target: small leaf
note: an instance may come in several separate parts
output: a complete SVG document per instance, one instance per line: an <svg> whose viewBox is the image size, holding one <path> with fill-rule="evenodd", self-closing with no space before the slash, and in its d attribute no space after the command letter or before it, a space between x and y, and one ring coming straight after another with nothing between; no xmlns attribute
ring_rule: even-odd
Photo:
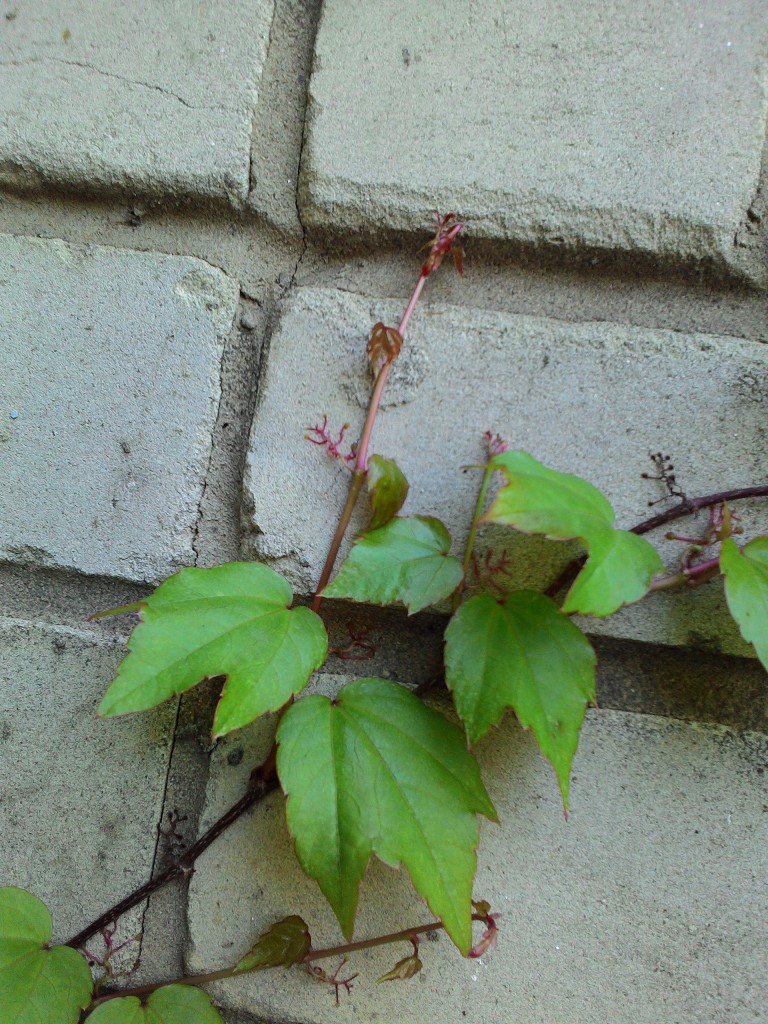
<svg viewBox="0 0 768 1024"><path fill-rule="evenodd" d="M606 528L604 535L597 535L590 540L588 561L575 580L563 604L563 611L569 614L574 613L588 614L598 617L608 616L624 605L637 601L646 593L652 577L663 570L664 566L655 548L642 537L628 531Z"/></svg>
<svg viewBox="0 0 768 1024"><path fill-rule="evenodd" d="M728 607L744 638L753 645L761 663L768 670L768 536L761 536L752 540L740 551L737 544L730 538L724 540L721 548L720 565L725 578L725 591Z"/></svg>
<svg viewBox="0 0 768 1024"><path fill-rule="evenodd" d="M414 954L402 959L396 963L392 969L377 979L377 984L387 981L402 980L407 980L413 977L422 970L423 964L419 957Z"/></svg>
<svg viewBox="0 0 768 1024"><path fill-rule="evenodd" d="M385 326L382 322L378 322L372 327L367 348L368 357L375 371L379 368L379 364L390 362L397 358L402 348L403 338L397 329Z"/></svg>
<svg viewBox="0 0 768 1024"><path fill-rule="evenodd" d="M523 451L509 451L498 454L491 460L490 465L502 471L508 482L500 491L488 512L482 517L482 521L511 525L523 532L543 534L551 539L564 540L580 538L586 542L612 525L614 518L613 509L601 492L579 477L551 470Z"/></svg>
<svg viewBox="0 0 768 1024"><path fill-rule="evenodd" d="M447 597L456 589L463 575L461 563L448 554L451 542L449 533L440 521L431 517L414 516L402 518L396 517L383 527L365 534L357 539L335 578L323 592L324 597L346 598L356 601L384 605L403 602L411 615Z"/></svg>
<svg viewBox="0 0 768 1024"><path fill-rule="evenodd" d="M208 569L188 567L161 584L143 603L142 620L129 639L129 650L98 711L104 717L146 709L187 690L204 679L220 675L228 677L214 719L214 734L219 736L247 724L268 711L277 710L305 686L312 672L324 662L327 651L327 634L320 618L303 606L289 610L292 596L288 583L266 566L250 563L233 563Z"/></svg>
<svg viewBox="0 0 768 1024"><path fill-rule="evenodd" d="M406 499L409 487L405 476L394 461L385 459L377 455L371 455L368 461L366 481L373 513L370 525L367 532L377 529L387 524L399 511Z"/></svg>
<svg viewBox="0 0 768 1024"><path fill-rule="evenodd" d="M273 925L260 937L252 948L237 964L235 970L240 973L282 966L289 967L304 960L310 948L311 939L308 927L300 916L291 915Z"/></svg>
<svg viewBox="0 0 768 1024"><path fill-rule="evenodd" d="M380 679L361 679L345 687L333 702L316 694L299 700L286 711L278 730L278 773L287 797L287 820L303 870L318 882L347 937L352 935L359 885L372 852L392 868L404 863L415 885L463 954L471 945L471 900L478 836L477 813L496 819L495 812L481 780L477 764L466 748L462 732L399 685Z"/></svg>
<svg viewBox="0 0 768 1024"><path fill-rule="evenodd" d="M554 766L566 810L568 806L570 770L588 702L595 699L595 655L587 639L550 599L533 591L514 592L501 603L489 595L480 595L467 600L454 615L446 631L446 683L453 693L455 706L466 727L469 740L474 743L501 719L504 709L511 706L524 729L530 727L541 750Z"/></svg>
<svg viewBox="0 0 768 1024"><path fill-rule="evenodd" d="M87 1018L87 1024L224 1024L223 1018L213 1006L208 995L200 989L191 985L173 984L155 990L144 1002L135 996L128 996L111 999L99 1005Z"/></svg>
<svg viewBox="0 0 768 1024"><path fill-rule="evenodd" d="M45 905L33 895L16 887L0 887L0 1020L5 1024L77 1024L82 1010L90 1004L93 986L90 970L83 956L73 949L61 946L46 948L52 933L51 917Z"/></svg>

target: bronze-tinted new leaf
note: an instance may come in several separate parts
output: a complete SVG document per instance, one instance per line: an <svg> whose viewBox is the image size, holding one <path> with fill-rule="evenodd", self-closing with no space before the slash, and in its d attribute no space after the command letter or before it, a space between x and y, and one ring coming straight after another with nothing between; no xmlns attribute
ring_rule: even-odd
<svg viewBox="0 0 768 1024"><path fill-rule="evenodd" d="M411 978L421 971L423 964L417 955L411 955L395 963L394 967L377 979L377 984L385 981L406 980Z"/></svg>
<svg viewBox="0 0 768 1024"><path fill-rule="evenodd" d="M260 937L252 948L239 962L236 967L237 974L281 966L289 967L304 960L310 948L311 939L308 927L300 916L291 915L273 925Z"/></svg>
<svg viewBox="0 0 768 1024"><path fill-rule="evenodd" d="M387 327L383 322L378 322L372 328L367 348L368 357L375 372L382 365L395 360L402 349L403 339L397 328Z"/></svg>

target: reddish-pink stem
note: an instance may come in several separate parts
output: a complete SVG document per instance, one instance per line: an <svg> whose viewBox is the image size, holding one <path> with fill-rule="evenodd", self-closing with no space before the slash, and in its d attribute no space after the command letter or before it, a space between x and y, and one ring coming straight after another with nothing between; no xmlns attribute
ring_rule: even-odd
<svg viewBox="0 0 768 1024"><path fill-rule="evenodd" d="M367 416L358 445L355 469L362 472L367 472L367 457L369 445L375 421L386 382L394 362L390 361L382 366L377 376L369 405ZM399 335L404 339L412 314L428 276L421 274L414 289L398 328Z"/></svg>

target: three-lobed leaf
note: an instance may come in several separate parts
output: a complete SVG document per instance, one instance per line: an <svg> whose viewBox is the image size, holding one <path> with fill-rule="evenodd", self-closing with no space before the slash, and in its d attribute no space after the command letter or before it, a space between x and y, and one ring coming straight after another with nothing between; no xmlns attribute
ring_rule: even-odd
<svg viewBox="0 0 768 1024"><path fill-rule="evenodd" d="M87 1024L224 1024L223 1019L211 1003L209 996L200 989L190 985L172 984L156 990L143 1002L135 996L127 996L111 999L99 1005L87 1018Z"/></svg>
<svg viewBox="0 0 768 1024"><path fill-rule="evenodd" d="M74 949L62 946L47 948L52 932L51 918L45 904L27 891L14 887L0 888L0 1021L9 1024L78 1024L82 1010L90 1004L93 986L90 970L84 958Z"/></svg>
<svg viewBox="0 0 768 1024"><path fill-rule="evenodd" d="M721 547L720 566L725 578L725 591L728 607L744 638L753 645L761 663L768 670L768 537L762 536L754 539L744 546L742 551L730 537L724 540Z"/></svg>
<svg viewBox="0 0 768 1024"><path fill-rule="evenodd" d="M238 973L242 973L282 966L289 967L304 960L311 946L311 938L308 927L299 915L290 915L272 926L260 937L249 951L238 963L235 969Z"/></svg>
<svg viewBox="0 0 768 1024"><path fill-rule="evenodd" d="M540 534L554 540L580 539L588 551L588 560L568 593L563 608L569 613L590 614L599 617L610 615L624 605L639 600L646 592L653 576L664 568L657 552L643 537L613 527L614 511L601 492L581 478L545 467L526 452L514 451L497 454L489 464L504 474L507 480L482 521L511 525L522 532Z"/></svg>
<svg viewBox="0 0 768 1024"><path fill-rule="evenodd" d="M278 730L277 770L287 798L287 820L303 870L318 882L348 938L352 933L360 883L372 852L392 868L404 863L416 888L442 920L449 935L465 955L471 944L471 892L476 863L479 812L496 821L496 814L480 778L478 765L466 748L462 732L399 685L376 678L358 680L343 689L334 701L313 695L296 702L284 715Z"/></svg>
<svg viewBox="0 0 768 1024"><path fill-rule="evenodd" d="M566 810L568 806L570 770L587 704L595 699L595 654L585 635L544 595L529 591L518 591L499 601L487 594L468 599L455 613L446 631L445 661L447 686L451 689L457 711L466 727L469 740L474 743L499 721L505 709L511 706L523 727L530 727L541 750L554 766Z"/></svg>
<svg viewBox="0 0 768 1024"><path fill-rule="evenodd" d="M443 524L435 518L422 516L394 517L385 527L364 534L356 540L335 578L323 591L324 597L341 598L381 605L401 603L413 614L448 597L458 587L463 575L461 563L449 554L451 538Z"/></svg>
<svg viewBox="0 0 768 1024"><path fill-rule="evenodd" d="M210 677L227 676L213 722L216 737L247 724L266 712L277 710L305 686L312 672L324 662L327 652L327 635L320 617L304 607L289 609L293 594L287 582L267 566L251 563L232 563L208 569L186 568L165 582L142 604L142 620L129 639L129 651L98 709L102 717L148 709Z"/></svg>
<svg viewBox="0 0 768 1024"><path fill-rule="evenodd" d="M406 478L395 462L373 454L368 460L366 482L373 513L368 530L374 530L384 526L399 512L407 497L409 486Z"/></svg>

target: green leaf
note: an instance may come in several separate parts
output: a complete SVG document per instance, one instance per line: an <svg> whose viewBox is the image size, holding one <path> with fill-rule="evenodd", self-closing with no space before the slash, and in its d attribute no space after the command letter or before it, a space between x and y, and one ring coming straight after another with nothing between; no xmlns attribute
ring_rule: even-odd
<svg viewBox="0 0 768 1024"><path fill-rule="evenodd" d="M214 735L219 736L247 724L264 713L278 709L305 686L312 672L324 662L327 651L327 634L320 618L307 608L288 609L293 597L288 583L266 566L250 563L233 563L208 569L188 567L166 581L143 603L142 621L133 632L128 645L130 650L98 711L104 717L146 709L187 690L204 679L219 676L228 677L214 719Z"/></svg>
<svg viewBox="0 0 768 1024"><path fill-rule="evenodd" d="M502 471L508 482L499 492L491 507L481 521L513 526L522 532L543 534L551 539L562 540L580 538L588 542L589 538L611 526L614 519L614 512L610 504L600 491L579 477L550 469L525 452L511 451L496 455L489 465Z"/></svg>
<svg viewBox="0 0 768 1024"><path fill-rule="evenodd" d="M336 914L345 936L352 937L359 885L372 852L392 868L404 863L416 888L443 922L450 937L465 955L471 944L471 889L475 871L478 834L477 812L496 820L495 812L483 785L476 762L466 749L462 732L399 685L380 679L361 679L345 687L334 701L315 695L301 699L286 711L278 730L278 773L287 796L287 820L303 870L317 881Z"/></svg>
<svg viewBox="0 0 768 1024"><path fill-rule="evenodd" d="M768 537L762 536L751 541L740 551L736 543L730 538L724 540L721 547L720 566L725 578L725 591L728 607L745 640L753 644L758 657L764 667L768 670Z"/></svg>
<svg viewBox="0 0 768 1024"><path fill-rule="evenodd" d="M172 984L155 990L144 1002L135 996L118 997L101 1004L87 1017L87 1024L224 1024L223 1019L211 1003L209 996L200 989L190 985Z"/></svg>
<svg viewBox="0 0 768 1024"><path fill-rule="evenodd" d="M77 1024L82 1010L90 1004L93 986L90 970L84 958L74 949L62 946L47 948L52 932L51 917L45 905L33 895L16 887L0 887L0 1020L5 1024Z"/></svg>
<svg viewBox="0 0 768 1024"><path fill-rule="evenodd" d="M593 486L578 477L556 471L544 466L524 451L500 453L489 464L501 470L508 480L482 521L505 524L527 533L542 534L553 540L580 539L590 557L570 590L563 607L565 611L606 617L624 605L639 600L646 592L652 576L665 568L655 549L643 538L629 532L613 529L614 511L606 498Z"/></svg>
<svg viewBox="0 0 768 1024"><path fill-rule="evenodd" d="M655 548L642 537L628 531L607 528L602 535L598 534L590 541L588 561L575 580L563 604L563 611L569 614L574 613L588 614L598 617L608 616L624 605L639 600L646 592L653 576L663 571L664 566Z"/></svg>
<svg viewBox="0 0 768 1024"><path fill-rule="evenodd" d="M357 539L335 578L323 592L323 596L383 605L401 602L407 606L410 615L449 596L459 584L463 574L460 561L448 554L451 542L449 533L440 521L431 517L413 516L393 519L386 526L363 535Z"/></svg>
<svg viewBox="0 0 768 1024"><path fill-rule="evenodd" d="M474 743L500 719L506 707L512 707L524 729L530 727L541 750L554 766L566 810L571 766L587 704L595 699L595 655L587 639L548 597L534 592L519 590L500 602L487 594L468 599L455 613L446 631L445 661L447 686L452 690L456 709L465 724L470 741Z"/></svg>
<svg viewBox="0 0 768 1024"><path fill-rule="evenodd" d="M367 532L384 526L395 516L405 502L409 487L405 476L394 461L385 459L377 455L372 455L368 460L366 482L373 512L372 518Z"/></svg>
<svg viewBox="0 0 768 1024"><path fill-rule="evenodd" d="M300 916L291 915L271 926L257 941L251 949L237 964L235 970L240 973L282 966L289 967L304 960L311 946L311 939L308 927Z"/></svg>

